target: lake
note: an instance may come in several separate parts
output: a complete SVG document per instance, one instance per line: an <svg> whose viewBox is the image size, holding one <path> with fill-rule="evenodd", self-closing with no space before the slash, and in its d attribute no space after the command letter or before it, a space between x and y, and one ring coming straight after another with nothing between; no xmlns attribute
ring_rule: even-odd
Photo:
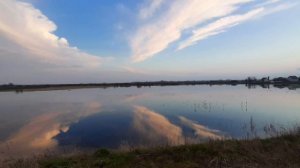
<svg viewBox="0 0 300 168"><path fill-rule="evenodd" d="M0 92L0 155L5 157L10 156L35 154L44 152L74 149L79 150L91 150L99 148L119 149L123 150L139 147L150 147L164 145L178 145L188 143L197 143L204 142L210 139L237 138L252 138L257 136L264 137L274 134L279 131L292 128L300 123L300 90L284 88L276 88L271 86L267 88L257 87L249 88L242 85L234 86L214 86L200 85L198 86L181 86L149 87L138 88L134 87L124 88L91 88L87 89L36 91L19 93L13 92Z"/></svg>

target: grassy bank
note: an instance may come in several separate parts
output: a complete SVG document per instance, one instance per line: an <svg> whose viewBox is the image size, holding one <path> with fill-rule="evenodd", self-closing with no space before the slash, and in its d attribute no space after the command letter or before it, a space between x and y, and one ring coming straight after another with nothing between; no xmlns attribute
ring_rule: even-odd
<svg viewBox="0 0 300 168"><path fill-rule="evenodd" d="M300 167L300 133L298 130L297 133L291 133L267 139L241 140L235 140L213 141L202 144L192 145L185 145L174 147L162 147L150 149L136 150L128 152L113 152L103 149L99 150L93 154L84 154L69 156L54 156L45 158L41 157L33 159L19 160L12 162L6 166L14 168L24 167L28 168L32 167L51 168L123 168L142 168L147 167L151 168L162 167L171 168L222 167L271 167Z"/></svg>

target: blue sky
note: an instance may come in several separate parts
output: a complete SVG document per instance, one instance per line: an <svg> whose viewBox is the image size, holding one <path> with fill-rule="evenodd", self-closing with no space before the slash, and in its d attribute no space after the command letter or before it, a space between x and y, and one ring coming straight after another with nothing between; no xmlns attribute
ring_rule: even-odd
<svg viewBox="0 0 300 168"><path fill-rule="evenodd" d="M90 53L105 56L120 55L126 56L131 53L128 52L129 48L125 46L126 40L123 33L119 30L121 25L130 22L134 22L132 14L126 11L131 12L121 1L106 1L93 0L88 3L85 1L75 1L59 0L48 0L44 1L33 1L33 3L38 9L42 10L45 15L55 22L59 29L54 33L61 37L66 37L71 44L78 47L82 50ZM135 8L135 4L129 1L125 4Z"/></svg>
<svg viewBox="0 0 300 168"><path fill-rule="evenodd" d="M126 1L116 0L78 0L74 1L64 0L5 0L0 3L0 51L0 68L2 76L0 83L56 83L105 82L159 80L178 80L244 78L248 76L261 76L300 75L300 22L298 22L300 14L300 6L296 0L229 0L225 2L221 0L216 0L208 2L203 0L145 0L141 1L131 0Z"/></svg>

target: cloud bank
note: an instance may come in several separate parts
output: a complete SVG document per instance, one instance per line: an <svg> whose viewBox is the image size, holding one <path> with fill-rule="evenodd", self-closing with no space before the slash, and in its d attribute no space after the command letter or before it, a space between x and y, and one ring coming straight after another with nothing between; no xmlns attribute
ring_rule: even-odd
<svg viewBox="0 0 300 168"><path fill-rule="evenodd" d="M80 51L78 48L70 46L66 38L59 37L53 33L57 30L57 25L46 17L42 12L31 5L31 4L15 0L0 1L0 68L1 72L6 72L2 76L2 80L9 81L10 79L32 77L32 74L38 73L45 76L52 75L54 79L56 75L61 75L61 71L67 75L68 73L81 72L94 71L98 70L105 59Z"/></svg>
<svg viewBox="0 0 300 168"><path fill-rule="evenodd" d="M159 14L155 14L155 11L164 5L158 0L153 2L147 7L142 8L140 14L146 20L150 16L155 17L147 21L142 22L130 40L130 45L132 52L132 60L135 62L140 62L150 58L166 49L174 42L181 41L177 49L182 49L194 44L206 38L223 32L232 27L244 22L263 15L263 13L268 14L275 8L284 4L279 0L266 0L262 1L252 0L213 0L209 1L203 0L166 0L164 8L166 12L159 12ZM242 9L248 9L248 12L242 13ZM182 41L184 35L188 35L186 40Z"/></svg>

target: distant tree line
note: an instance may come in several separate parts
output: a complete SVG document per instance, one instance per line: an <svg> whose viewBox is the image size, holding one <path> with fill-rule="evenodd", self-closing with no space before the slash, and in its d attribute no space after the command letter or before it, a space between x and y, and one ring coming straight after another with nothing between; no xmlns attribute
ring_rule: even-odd
<svg viewBox="0 0 300 168"><path fill-rule="evenodd" d="M244 84L250 88L255 87L254 85L259 85L265 88L268 88L270 84L273 84L280 87L280 86L294 84L300 85L300 77L294 76L290 76L288 77L278 77L271 79L269 77L265 77L258 79L255 77L249 77L243 80L229 80L231 79L223 80L205 80L183 81L152 81L140 82L118 83L97 83L75 84L56 84L34 85L16 85L12 83L5 84L0 86L0 91L15 90L21 92L24 90L33 89L46 89L57 88L55 89L64 88L72 88L93 87L97 88L120 87L136 87L140 88L140 87L163 86L187 85L235 85Z"/></svg>
<svg viewBox="0 0 300 168"><path fill-rule="evenodd" d="M246 79L247 83L255 83L259 82L268 83L295 83L293 82L297 83L300 82L300 77L294 76L290 76L288 77L278 77L271 79L269 78L271 77L264 77L260 79L258 79L255 77L249 77Z"/></svg>

